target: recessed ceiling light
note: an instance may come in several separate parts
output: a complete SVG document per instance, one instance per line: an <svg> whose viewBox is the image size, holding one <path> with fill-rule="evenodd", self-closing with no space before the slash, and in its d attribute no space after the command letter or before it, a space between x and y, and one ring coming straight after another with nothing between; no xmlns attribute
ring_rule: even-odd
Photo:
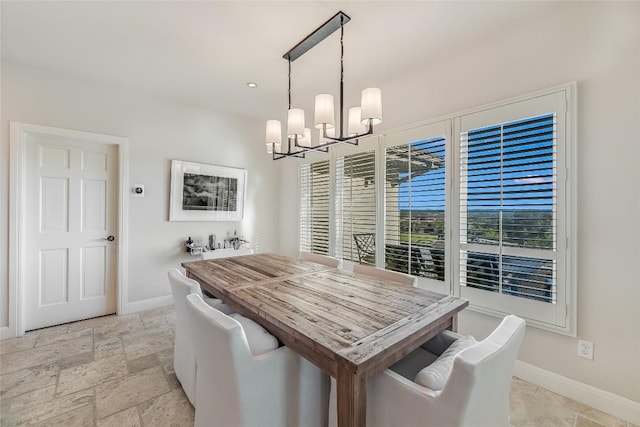
<svg viewBox="0 0 640 427"><path fill-rule="evenodd" d="M247 82L246 85L250 88L256 88L257 86L258 85L254 82Z"/></svg>

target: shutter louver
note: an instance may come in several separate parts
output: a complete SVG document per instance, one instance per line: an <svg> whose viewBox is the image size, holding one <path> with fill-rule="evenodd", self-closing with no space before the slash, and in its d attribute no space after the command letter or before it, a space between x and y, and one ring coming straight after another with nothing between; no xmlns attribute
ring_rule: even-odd
<svg viewBox="0 0 640 427"><path fill-rule="evenodd" d="M460 163L461 183L460 187L461 285L555 303L556 196L555 115L549 114L467 131L461 134L461 148Z"/></svg>
<svg viewBox="0 0 640 427"><path fill-rule="evenodd" d="M329 191L330 187L329 172L329 160L314 163L301 165L300 172L300 250L321 254L329 254Z"/></svg>

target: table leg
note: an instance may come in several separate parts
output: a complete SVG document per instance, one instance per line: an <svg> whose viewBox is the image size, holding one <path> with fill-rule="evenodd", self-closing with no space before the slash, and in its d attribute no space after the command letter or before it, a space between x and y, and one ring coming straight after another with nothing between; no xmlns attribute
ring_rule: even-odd
<svg viewBox="0 0 640 427"><path fill-rule="evenodd" d="M357 375L342 369L338 370L337 387L337 405L338 427L366 427L366 415L367 389L366 380L363 375Z"/></svg>

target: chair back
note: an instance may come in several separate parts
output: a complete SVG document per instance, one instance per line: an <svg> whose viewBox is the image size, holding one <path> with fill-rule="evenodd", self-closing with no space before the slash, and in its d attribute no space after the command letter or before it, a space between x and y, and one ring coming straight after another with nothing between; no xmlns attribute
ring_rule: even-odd
<svg viewBox="0 0 640 427"><path fill-rule="evenodd" d="M417 286L418 278L407 274L379 268L373 266L358 264L353 265L353 272L357 274L361 274L387 281L390 281L392 285L402 284L411 287Z"/></svg>
<svg viewBox="0 0 640 427"><path fill-rule="evenodd" d="M375 233L354 233L353 235L357 250L360 263L371 263L375 262Z"/></svg>
<svg viewBox="0 0 640 427"><path fill-rule="evenodd" d="M505 317L498 327L484 340L463 351L455 358L451 373L439 397L444 412L449 411L452 418L446 416L446 419L459 419L455 425L466 426L509 426L509 396L511 380L516 358L525 332L525 321L517 316L510 315Z"/></svg>
<svg viewBox="0 0 640 427"><path fill-rule="evenodd" d="M322 418L319 403L321 371L309 363L303 363L300 358L284 346L255 357L251 353L244 330L236 320L209 306L198 295L189 295L187 299L188 313L197 339L195 344L198 361L195 426L200 427L213 425L247 427L267 425L280 426L319 426L317 419ZM298 405L304 399L311 403L304 409Z"/></svg>
<svg viewBox="0 0 640 427"><path fill-rule="evenodd" d="M243 329L237 321L209 306L197 294L186 297L187 312L194 334L197 339L194 344L199 359L196 389L196 396L203 396L203 399L196 399L196 415L195 426L216 425L245 425L242 416L242 407L238 374L239 366L248 364L251 358L250 352Z"/></svg>
<svg viewBox="0 0 640 427"><path fill-rule="evenodd" d="M342 268L343 261L339 259L330 256L313 253L309 252L301 251L300 254L299 259L303 261L308 261L317 263L325 265L330 267L337 268Z"/></svg>
<svg viewBox="0 0 640 427"><path fill-rule="evenodd" d="M186 277L177 269L172 269L168 272L168 276L174 302L176 314L176 320L174 350L174 369L177 377L191 403L195 405L196 381L196 360L195 349L193 343L191 327L188 323L187 304L187 296L191 294L202 296L200 285L194 280Z"/></svg>

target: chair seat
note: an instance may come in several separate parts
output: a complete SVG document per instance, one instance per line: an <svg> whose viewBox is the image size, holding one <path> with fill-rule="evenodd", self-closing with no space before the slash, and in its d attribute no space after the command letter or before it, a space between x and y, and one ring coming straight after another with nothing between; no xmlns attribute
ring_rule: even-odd
<svg viewBox="0 0 640 427"><path fill-rule="evenodd" d="M438 356L422 348L418 348L401 360L389 368L390 369L403 377L413 381L418 372L435 361L438 357Z"/></svg>

